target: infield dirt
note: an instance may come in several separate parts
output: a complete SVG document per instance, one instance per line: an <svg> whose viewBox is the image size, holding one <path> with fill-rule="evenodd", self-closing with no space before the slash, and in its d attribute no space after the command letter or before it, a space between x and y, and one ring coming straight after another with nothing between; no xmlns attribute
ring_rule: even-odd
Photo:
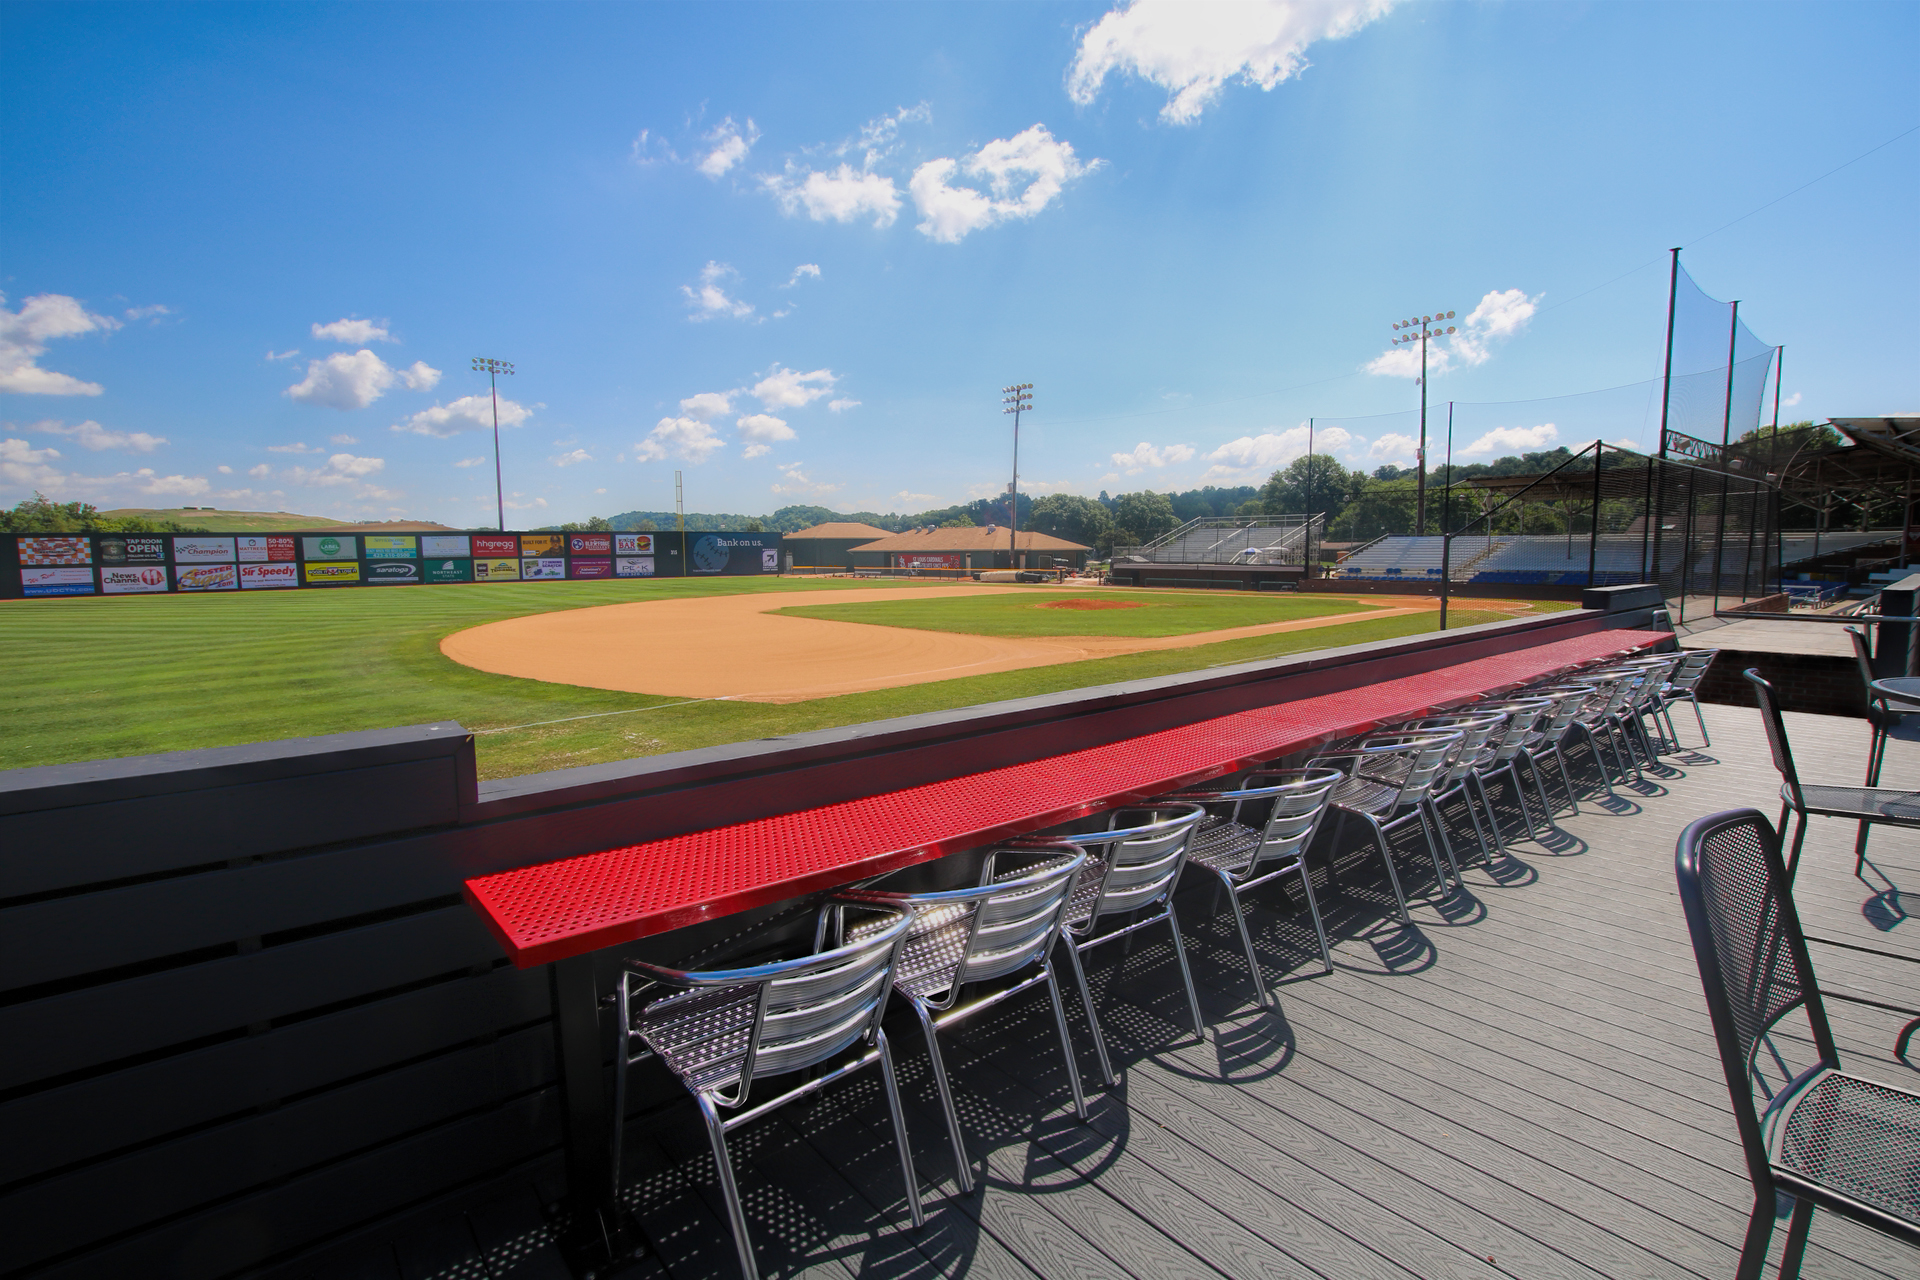
<svg viewBox="0 0 1920 1280"><path fill-rule="evenodd" d="M759 594L632 602L507 619L454 633L439 644L447 657L478 670L548 682L663 696L781 703L1156 650L1178 649L1243 638L1431 611L1438 602L1423 598L1309 618L1166 637L1057 636L1014 638L927 631L772 614L793 603L790 596ZM1041 593L1039 588L965 586L921 588L917 598ZM900 600L899 590L835 592L835 603Z"/></svg>

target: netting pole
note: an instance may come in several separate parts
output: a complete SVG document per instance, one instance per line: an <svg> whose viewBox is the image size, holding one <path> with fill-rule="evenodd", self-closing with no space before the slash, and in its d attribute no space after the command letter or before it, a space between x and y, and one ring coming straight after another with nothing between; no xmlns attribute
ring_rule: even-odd
<svg viewBox="0 0 1920 1280"><path fill-rule="evenodd" d="M1713 610L1717 615L1723 569L1724 539L1728 502L1730 495L1730 445L1731 399L1735 375L1739 299L1730 303L1730 321L1728 355L1728 373L1726 385L1723 420L1723 442L1720 462L1722 477L1722 491L1716 529L1716 548L1714 561Z"/></svg>
<svg viewBox="0 0 1920 1280"><path fill-rule="evenodd" d="M1313 492L1313 444L1314 420L1310 416L1307 461L1306 517L1308 525L1305 537L1305 577L1310 581L1313 576L1312 542Z"/></svg>
<svg viewBox="0 0 1920 1280"><path fill-rule="evenodd" d="M1450 589L1450 550L1451 540L1450 517L1451 450L1454 401L1449 400L1446 457L1446 471L1443 481L1443 502L1440 522L1443 541L1441 600L1439 630L1447 630L1447 618Z"/></svg>
<svg viewBox="0 0 1920 1280"><path fill-rule="evenodd" d="M1599 513L1601 497L1601 457L1603 446L1601 441L1595 440L1594 447L1592 510L1590 518L1588 587L1592 588L1598 585L1595 577L1597 564L1597 550L1599 530Z"/></svg>
<svg viewBox="0 0 1920 1280"><path fill-rule="evenodd" d="M1659 439L1656 456L1660 464L1660 492L1664 497L1665 465L1669 416L1677 286L1679 246L1671 250L1669 306L1666 338ZM1661 535L1659 518L1649 511L1653 521L1651 557L1651 576L1656 585L1660 585ZM1684 594L1680 606L1680 616L1684 623Z"/></svg>

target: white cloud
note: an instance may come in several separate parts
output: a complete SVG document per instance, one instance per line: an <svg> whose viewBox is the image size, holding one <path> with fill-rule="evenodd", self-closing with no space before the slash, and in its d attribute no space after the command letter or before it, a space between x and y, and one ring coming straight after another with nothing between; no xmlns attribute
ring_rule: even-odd
<svg viewBox="0 0 1920 1280"><path fill-rule="evenodd" d="M801 471L802 463L781 464L782 479L769 487L775 494L823 496L838 491L842 485L814 481Z"/></svg>
<svg viewBox="0 0 1920 1280"><path fill-rule="evenodd" d="M536 510L546 508L548 504L546 499L537 497L529 501L517 501L525 495L515 493L504 502L504 506L510 509L521 510Z"/></svg>
<svg viewBox="0 0 1920 1280"><path fill-rule="evenodd" d="M159 477L152 469L143 468L133 473L138 482L135 486L144 494L159 495L196 496L206 493L212 487L204 477L190 477L179 474Z"/></svg>
<svg viewBox="0 0 1920 1280"><path fill-rule="evenodd" d="M913 107L899 109L891 115L884 115L868 122L861 130L857 138L848 140L835 149L834 154L843 155L856 148L864 152L866 168L872 169L892 151L901 125L910 122L927 124L931 119L930 104L923 102Z"/></svg>
<svg viewBox="0 0 1920 1280"><path fill-rule="evenodd" d="M704 137L712 145L710 150L696 165L697 171L711 178L718 179L741 162L760 134L750 117L747 122L744 134L729 116Z"/></svg>
<svg viewBox="0 0 1920 1280"><path fill-rule="evenodd" d="M96 421L88 420L69 426L50 420L33 424L27 430L43 434L73 437L85 449L96 452L108 449L115 449L146 453L168 443L167 439L143 432L122 432L106 429Z"/></svg>
<svg viewBox="0 0 1920 1280"><path fill-rule="evenodd" d="M893 495L889 502L899 506L909 506L917 504L930 504L935 501L936 495L917 493L904 489Z"/></svg>
<svg viewBox="0 0 1920 1280"><path fill-rule="evenodd" d="M300 349L290 349L284 352L275 352L270 349L266 354L265 358L269 361L279 361L289 359L300 355Z"/></svg>
<svg viewBox="0 0 1920 1280"><path fill-rule="evenodd" d="M1032 218L1058 196L1065 183L1095 170L1104 162L1097 159L1083 164L1075 155L1070 143L1055 140L1043 125L1036 124L1012 138L992 141L960 162L947 157L929 161L916 168L908 186L922 218L916 229L940 243L956 243L972 232L1011 218ZM957 172L987 180L989 195L948 181Z"/></svg>
<svg viewBox="0 0 1920 1280"><path fill-rule="evenodd" d="M1414 437L1397 433L1387 433L1375 439L1368 449L1368 460L1383 464L1414 465L1418 454L1418 440Z"/></svg>
<svg viewBox="0 0 1920 1280"><path fill-rule="evenodd" d="M224 464L216 467L217 473L225 475L233 474L233 468Z"/></svg>
<svg viewBox="0 0 1920 1280"><path fill-rule="evenodd" d="M631 144L630 159L635 165L646 166L655 163L661 158L678 163L680 157L665 140L653 135L650 129L642 129ZM653 153L657 150L661 154L657 156Z"/></svg>
<svg viewBox="0 0 1920 1280"><path fill-rule="evenodd" d="M41 489L50 488L65 479L65 475L50 464L61 457L58 450L53 448L33 449L27 440L14 438L0 439L0 478L12 485Z"/></svg>
<svg viewBox="0 0 1920 1280"><path fill-rule="evenodd" d="M1556 424L1546 423L1530 427L1501 427L1488 432L1459 451L1460 455L1498 454L1504 456L1508 454L1542 450L1558 440Z"/></svg>
<svg viewBox="0 0 1920 1280"><path fill-rule="evenodd" d="M361 457L346 453L331 455L325 466L319 468L291 467L282 476L287 484L305 487L334 487L362 482L384 469L384 458ZM369 491L357 495L362 497L377 496L384 497L395 496L388 491Z"/></svg>
<svg viewBox="0 0 1920 1280"><path fill-rule="evenodd" d="M710 261L701 272L701 283L697 290L691 286L682 286L681 290L693 311L692 320L699 321L720 317L743 318L752 314L755 309L752 304L732 298L725 292L721 282L730 277L737 278L737 272L726 264Z"/></svg>
<svg viewBox="0 0 1920 1280"><path fill-rule="evenodd" d="M1077 484L1072 481L1051 482L1023 477L1020 483L1021 492L1035 497L1052 493L1072 493L1078 488Z"/></svg>
<svg viewBox="0 0 1920 1280"><path fill-rule="evenodd" d="M261 463L249 469L247 473L250 477L259 478L265 478L270 475L272 469L269 463Z"/></svg>
<svg viewBox="0 0 1920 1280"><path fill-rule="evenodd" d="M592 457L585 449L577 448L569 452L549 459L557 467L564 467L593 461Z"/></svg>
<svg viewBox="0 0 1920 1280"><path fill-rule="evenodd" d="M373 341L394 341L387 327L388 321L374 321L358 319L344 318L324 325L317 323L311 325L312 336L317 340L331 341L346 345L362 346Z"/></svg>
<svg viewBox="0 0 1920 1280"><path fill-rule="evenodd" d="M773 443L795 439L795 433L784 419L765 414L755 414L738 418L736 425L742 439L749 442L743 453L744 457L750 459L769 453Z"/></svg>
<svg viewBox="0 0 1920 1280"><path fill-rule="evenodd" d="M655 461L673 457L696 463L702 462L715 451L724 446L725 442L706 421L690 417L662 418L645 438L633 446L635 459L639 461Z"/></svg>
<svg viewBox="0 0 1920 1280"><path fill-rule="evenodd" d="M353 445L359 443L358 439L352 435L344 434L335 434L329 438L331 443L337 446Z"/></svg>
<svg viewBox="0 0 1920 1280"><path fill-rule="evenodd" d="M828 407L831 412L842 413L861 406L862 402L858 400L849 398L838 398L829 402Z"/></svg>
<svg viewBox="0 0 1920 1280"><path fill-rule="evenodd" d="M804 278L810 277L816 279L822 278L822 270L817 264L803 263L795 268L789 280L782 288L791 288Z"/></svg>
<svg viewBox="0 0 1920 1280"><path fill-rule="evenodd" d="M1190 461L1197 453L1193 447L1182 444L1157 447L1147 442L1141 442L1131 452L1111 454L1111 462L1129 475L1139 474L1149 468L1157 469Z"/></svg>
<svg viewBox="0 0 1920 1280"><path fill-rule="evenodd" d="M1802 393L1796 392L1781 401L1781 407L1786 408L1796 407L1801 403L1802 397Z"/></svg>
<svg viewBox="0 0 1920 1280"><path fill-rule="evenodd" d="M43 294L26 298L17 312L5 308L5 294L0 292L0 392L52 395L101 395L103 386L39 367L37 363L49 340L120 328L123 322L111 317L88 312L75 298L65 295Z"/></svg>
<svg viewBox="0 0 1920 1280"><path fill-rule="evenodd" d="M484 464L490 460L488 456L482 455L476 457L461 459L452 464L457 468L468 468Z"/></svg>
<svg viewBox="0 0 1920 1280"><path fill-rule="evenodd" d="M680 407L684 415L703 421L709 421L730 412L732 396L737 393L730 391L699 393L680 401Z"/></svg>
<svg viewBox="0 0 1920 1280"><path fill-rule="evenodd" d="M1308 425L1302 424L1280 432L1264 432L1257 436L1243 436L1219 446L1205 456L1212 465L1201 477L1202 483L1220 480L1244 481L1251 478L1261 478L1307 454L1310 433ZM1359 440L1343 428L1323 428L1312 435L1311 442L1317 454L1330 454L1343 451Z"/></svg>
<svg viewBox="0 0 1920 1280"><path fill-rule="evenodd" d="M1428 375L1444 374L1458 364L1468 367L1484 364L1491 356L1490 345L1494 339L1504 340L1517 334L1535 313L1540 295L1530 296L1518 288L1485 293L1478 306L1454 327L1454 334L1429 339L1427 355ZM1399 342L1364 366L1367 372L1377 375L1413 379L1420 378L1421 360L1416 326L1409 336L1417 340ZM1436 315L1430 332L1450 327L1439 322L1446 318Z"/></svg>
<svg viewBox="0 0 1920 1280"><path fill-rule="evenodd" d="M769 410L800 408L815 400L829 395L838 377L825 368L803 374L777 365L776 370L751 388L751 393Z"/></svg>
<svg viewBox="0 0 1920 1280"><path fill-rule="evenodd" d="M294 442L296 443L274 446L267 446L266 451L276 453L297 454L316 454L324 451L319 448L307 445L303 442Z"/></svg>
<svg viewBox="0 0 1920 1280"><path fill-rule="evenodd" d="M1199 4L1184 0L1136 0L1125 8L1111 11L1085 33L1068 74L1068 92L1077 105L1091 105L1110 72L1129 72L1167 90L1170 98L1160 114L1163 120L1182 125L1196 120L1228 81L1236 78L1267 91L1306 69L1306 50L1315 42L1350 35L1388 12L1396 0L1244 0Z"/></svg>
<svg viewBox="0 0 1920 1280"><path fill-rule="evenodd" d="M171 309L163 304L151 304L143 306L128 308L124 313L129 321L136 321L147 319L158 321L159 318L172 314Z"/></svg>
<svg viewBox="0 0 1920 1280"><path fill-rule="evenodd" d="M398 382L413 390L429 390L438 383L442 373L420 361L403 370L389 366L368 348L351 353L335 353L322 360L310 360L306 377L300 382L286 389L285 394L298 401L345 411L365 408Z"/></svg>
<svg viewBox="0 0 1920 1280"><path fill-rule="evenodd" d="M459 398L445 406L437 405L414 414L404 422L393 424L390 430L447 439L466 430L490 429L493 424L493 398L472 395ZM532 416L532 409L502 396L498 401L499 425L504 428L520 426Z"/></svg>
<svg viewBox="0 0 1920 1280"><path fill-rule="evenodd" d="M875 228L890 227L897 218L901 202L898 190L891 177L855 168L844 162L831 172L813 171L788 162L784 174L764 176L761 182L788 216L797 216L803 212L812 220L846 223L871 214Z"/></svg>

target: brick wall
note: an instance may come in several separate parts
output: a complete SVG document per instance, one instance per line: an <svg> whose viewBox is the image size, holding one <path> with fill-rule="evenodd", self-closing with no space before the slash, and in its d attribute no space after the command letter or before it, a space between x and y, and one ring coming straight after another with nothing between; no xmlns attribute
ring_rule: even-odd
<svg viewBox="0 0 1920 1280"><path fill-rule="evenodd" d="M1865 718L1865 697L1854 660L1832 655L1807 655L1722 650L1699 687L1701 701L1749 707L1757 706L1743 672L1753 667L1777 689L1785 710Z"/></svg>

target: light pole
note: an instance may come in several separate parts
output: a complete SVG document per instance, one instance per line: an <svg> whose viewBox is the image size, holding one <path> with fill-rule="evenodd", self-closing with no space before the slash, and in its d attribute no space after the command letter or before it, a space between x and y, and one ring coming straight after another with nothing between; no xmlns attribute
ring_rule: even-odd
<svg viewBox="0 0 1920 1280"><path fill-rule="evenodd" d="M510 376L514 374L514 366L509 362L486 358L473 358L472 367L474 371L483 371L489 373L493 418L493 431L496 468L496 485L497 509L500 531L505 531L503 490L498 429L497 376L502 374Z"/></svg>
<svg viewBox="0 0 1920 1280"><path fill-rule="evenodd" d="M1032 410L1031 383L1022 383L1003 388L1003 413L1015 416L1013 451L1013 477L1009 489L1010 558L1009 567L1017 569L1017 529L1018 433L1021 412Z"/></svg>
<svg viewBox="0 0 1920 1280"><path fill-rule="evenodd" d="M1394 344L1419 341L1421 353L1421 372L1419 380L1421 391L1420 414L1420 431L1417 455L1417 492L1416 535L1425 535L1427 408L1427 345L1429 337L1455 333L1455 326L1447 326L1444 331L1433 325L1435 321L1444 321L1455 317L1454 310L1432 315L1412 318L1392 325L1395 330L1418 328L1418 334L1408 333L1393 339Z"/></svg>

